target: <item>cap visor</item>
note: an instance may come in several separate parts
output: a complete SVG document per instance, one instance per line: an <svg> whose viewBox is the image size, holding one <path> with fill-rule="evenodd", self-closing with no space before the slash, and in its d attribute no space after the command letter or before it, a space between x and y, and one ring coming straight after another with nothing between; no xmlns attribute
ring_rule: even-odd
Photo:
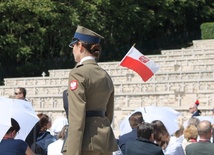
<svg viewBox="0 0 214 155"><path fill-rule="evenodd" d="M70 48L73 48L73 45L79 41L79 40L76 39L72 41L69 45Z"/></svg>

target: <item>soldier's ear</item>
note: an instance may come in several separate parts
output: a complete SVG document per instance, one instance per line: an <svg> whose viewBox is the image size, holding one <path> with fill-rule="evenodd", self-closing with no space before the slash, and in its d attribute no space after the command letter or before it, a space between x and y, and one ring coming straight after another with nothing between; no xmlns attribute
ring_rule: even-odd
<svg viewBox="0 0 214 155"><path fill-rule="evenodd" d="M83 53L85 49L82 43L83 42L78 42L78 48L81 53Z"/></svg>

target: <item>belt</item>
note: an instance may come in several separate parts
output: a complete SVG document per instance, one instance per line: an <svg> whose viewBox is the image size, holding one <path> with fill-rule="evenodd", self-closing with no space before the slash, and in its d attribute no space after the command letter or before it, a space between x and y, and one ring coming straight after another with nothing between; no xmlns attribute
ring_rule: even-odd
<svg viewBox="0 0 214 155"><path fill-rule="evenodd" d="M103 111L86 111L86 117L105 117L105 112Z"/></svg>

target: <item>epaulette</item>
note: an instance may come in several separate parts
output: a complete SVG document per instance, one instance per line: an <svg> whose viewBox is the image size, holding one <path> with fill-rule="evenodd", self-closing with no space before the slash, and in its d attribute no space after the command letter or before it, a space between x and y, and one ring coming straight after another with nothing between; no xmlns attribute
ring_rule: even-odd
<svg viewBox="0 0 214 155"><path fill-rule="evenodd" d="M76 68L83 66L83 64L79 64L81 65L77 65Z"/></svg>

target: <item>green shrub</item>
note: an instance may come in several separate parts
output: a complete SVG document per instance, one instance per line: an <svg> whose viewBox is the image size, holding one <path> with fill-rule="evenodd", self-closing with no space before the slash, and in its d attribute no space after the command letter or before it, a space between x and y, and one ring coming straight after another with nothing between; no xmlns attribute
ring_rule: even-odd
<svg viewBox="0 0 214 155"><path fill-rule="evenodd" d="M204 39L214 39L214 22L207 22L209 23L205 23L201 24L200 28L201 30L201 38Z"/></svg>

